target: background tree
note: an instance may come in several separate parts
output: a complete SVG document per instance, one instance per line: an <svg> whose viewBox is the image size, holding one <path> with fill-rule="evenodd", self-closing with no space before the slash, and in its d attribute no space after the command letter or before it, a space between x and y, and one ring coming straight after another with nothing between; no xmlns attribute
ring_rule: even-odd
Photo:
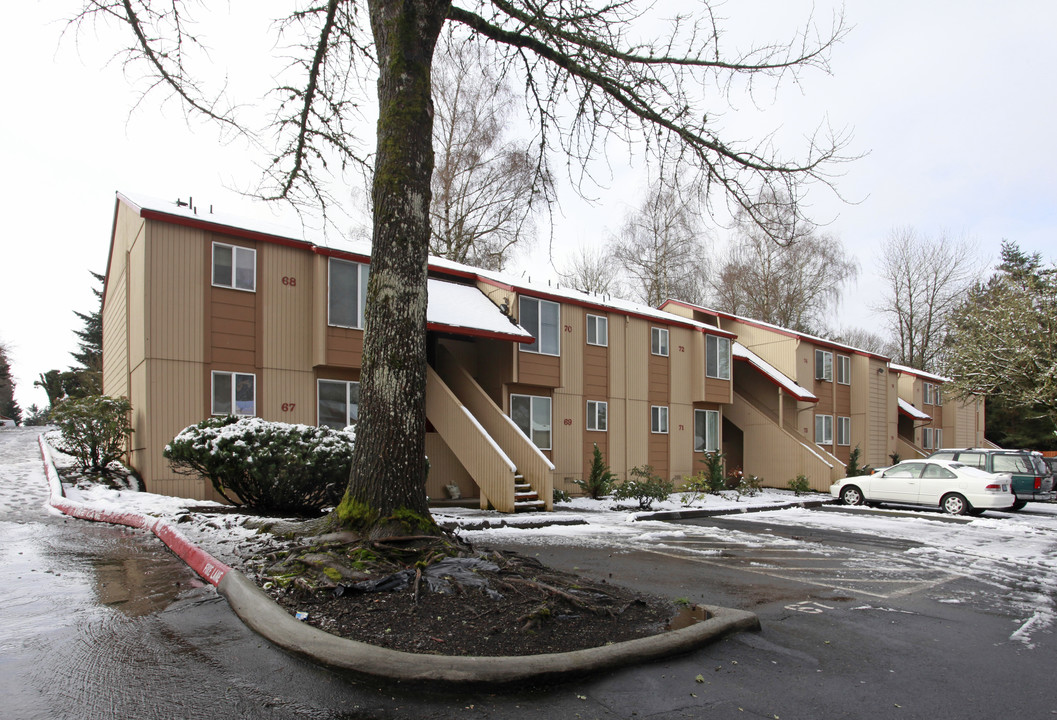
<svg viewBox="0 0 1057 720"><path fill-rule="evenodd" d="M262 196L329 206L328 169L352 165L372 171L372 258L366 310L358 434L348 491L333 517L345 527L358 527L372 534L385 533L397 511L426 517L425 477L426 269L430 235L431 176L434 168L431 75L435 46L446 23L455 24L460 40L489 47L498 76L517 74L542 152L560 151L573 167L582 167L612 142L624 142L685 164L688 179L753 215L761 187L782 189L796 215L805 184L828 181L831 166L842 159L845 138L819 135L797 159L778 155L769 136L753 146L727 140L709 111L726 103L727 94L704 91L765 82L797 81L805 69L826 69L831 46L846 32L840 16L827 31L810 22L788 43L766 43L741 51L726 49L712 10L706 3L696 17L681 15L663 25L664 8L630 1L598 6L588 0L470 0L328 0L294 10L280 24L289 65L276 82L274 124L269 133L255 133L241 124L233 109L247 107L205 87L208 77L227 77L208 62L209 76L195 77L192 70L202 53L194 25L181 5L159 0L86 0L78 23L113 19L129 29L125 68L145 74L149 87L168 89L192 115L206 117L271 146ZM354 125L362 106L377 99L377 143L372 158L363 152ZM376 98L366 97L371 77L375 78Z"/></svg>
<svg viewBox="0 0 1057 720"><path fill-rule="evenodd" d="M11 374L10 364L7 346L0 342L0 415L13 420L20 424L22 420L22 411L14 397L15 384Z"/></svg>
<svg viewBox="0 0 1057 720"><path fill-rule="evenodd" d="M863 328L857 327L846 327L827 335L831 340L862 350L891 358L896 354L896 350L890 340Z"/></svg>
<svg viewBox="0 0 1057 720"><path fill-rule="evenodd" d="M505 77L498 75L483 47L454 39L451 32L446 32L433 70L434 136L436 163L432 178L431 228L430 251L436 255L484 269L502 270L513 252L531 242L534 229L533 215L552 196L552 185L544 171L539 150L526 141L507 139L516 100Z"/></svg>
<svg viewBox="0 0 1057 720"><path fill-rule="evenodd" d="M79 365L70 369L80 375L79 383L87 394L102 394L102 287L106 276L89 271L99 286L92 289L98 301L97 307L94 311L87 313L75 311L75 315L83 322L83 329L73 331L79 340L79 349L71 354Z"/></svg>
<svg viewBox="0 0 1057 720"><path fill-rule="evenodd" d="M663 179L652 184L639 208L628 214L618 236L612 243L612 254L625 272L626 295L656 308L667 299L676 299L692 303L702 303L705 296L708 256L703 239L703 230L693 197Z"/></svg>
<svg viewBox="0 0 1057 720"><path fill-rule="evenodd" d="M802 332L820 334L827 332L828 320L839 303L844 286L858 275L858 265L846 252L840 240L805 221L794 227L796 220L789 212L781 212L787 218L774 217L771 222L772 232L779 233L784 221L790 228L785 232L789 242L777 243L744 211L735 218L734 232L726 258L711 279L712 305L715 309L752 318Z"/></svg>
<svg viewBox="0 0 1057 720"><path fill-rule="evenodd" d="M912 228L905 227L892 230L883 244L878 265L880 278L885 282L884 295L875 310L885 317L897 351L894 359L900 364L927 371L939 370L949 316L969 286L978 276L979 266L974 245L966 240L957 240L944 233L934 237L922 235Z"/></svg>
<svg viewBox="0 0 1057 720"><path fill-rule="evenodd" d="M563 282L583 292L597 294L610 294L617 288L617 267L607 248L580 246L578 250L558 273Z"/></svg>
<svg viewBox="0 0 1057 720"><path fill-rule="evenodd" d="M1040 254L1026 255L1012 242L1004 241L998 269L986 283L975 283L964 301L953 312L946 341L946 373L954 379L943 386L945 391L964 397L970 395L986 396L998 404L1002 412L1018 412L1021 418L1046 419L1050 434L1057 429L1057 266L1043 267Z"/></svg>

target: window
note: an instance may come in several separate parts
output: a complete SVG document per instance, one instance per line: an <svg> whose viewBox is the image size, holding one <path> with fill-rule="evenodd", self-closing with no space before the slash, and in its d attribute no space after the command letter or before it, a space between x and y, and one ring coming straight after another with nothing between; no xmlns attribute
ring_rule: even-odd
<svg viewBox="0 0 1057 720"><path fill-rule="evenodd" d="M706 335L706 377L725 379L730 379L730 339L711 335Z"/></svg>
<svg viewBox="0 0 1057 720"><path fill-rule="evenodd" d="M558 303L533 298L521 297L519 301L519 324L536 339L532 344L521 344L521 351L550 355L559 355L559 337L560 307Z"/></svg>
<svg viewBox="0 0 1057 720"><path fill-rule="evenodd" d="M941 405L942 403L939 386L932 383L925 382L923 385L923 404L934 405Z"/></svg>
<svg viewBox="0 0 1057 720"><path fill-rule="evenodd" d="M598 316L587 314L587 344L601 346L608 346L608 317Z"/></svg>
<svg viewBox="0 0 1057 720"><path fill-rule="evenodd" d="M317 384L317 424L340 430L357 422L358 416L359 394L360 387L358 382L353 382L330 380L319 380Z"/></svg>
<svg viewBox="0 0 1057 720"><path fill-rule="evenodd" d="M212 400L211 415L226 415L251 416L255 415L255 374L213 371L211 375L212 379Z"/></svg>
<svg viewBox="0 0 1057 720"><path fill-rule="evenodd" d="M851 385L851 356L839 355L837 357L837 380L838 384Z"/></svg>
<svg viewBox="0 0 1057 720"><path fill-rule="evenodd" d="M651 432L658 434L668 434L668 406L651 406Z"/></svg>
<svg viewBox="0 0 1057 720"><path fill-rule="evenodd" d="M992 472L997 473L1008 473L1034 474L1035 470L1029 462L1028 457L1023 455L1005 455L995 454L992 458Z"/></svg>
<svg viewBox="0 0 1057 720"><path fill-rule="evenodd" d="M520 395L511 395L510 399L511 417L517 427L538 447L545 450L551 449L551 398L547 397Z"/></svg>
<svg viewBox="0 0 1057 720"><path fill-rule="evenodd" d="M884 477L895 477L916 478L920 477L926 464L917 462L903 462L891 469L884 472Z"/></svg>
<svg viewBox="0 0 1057 720"><path fill-rule="evenodd" d="M828 351L815 349L815 379L830 382L833 380L833 353Z"/></svg>
<svg viewBox="0 0 1057 720"><path fill-rule="evenodd" d="M651 330L651 351L653 355L665 356L669 356L669 329L653 327Z"/></svg>
<svg viewBox="0 0 1057 720"><path fill-rule="evenodd" d="M586 429L590 431L607 431L607 416L608 406L607 402L597 401L587 401L587 414Z"/></svg>
<svg viewBox="0 0 1057 720"><path fill-rule="evenodd" d="M363 328L369 270L369 265L331 258L329 262L328 300L328 324L332 326L351 328Z"/></svg>
<svg viewBox="0 0 1057 720"><path fill-rule="evenodd" d="M923 478L932 478L953 479L958 478L956 474L950 470L938 465L926 464L922 476Z"/></svg>
<svg viewBox="0 0 1057 720"><path fill-rule="evenodd" d="M254 249L214 242L212 246L212 282L214 286L225 287L252 292L255 291L255 257L256 253Z"/></svg>
<svg viewBox="0 0 1057 720"><path fill-rule="evenodd" d="M940 386L936 385L934 392L934 404L940 407L943 403L941 393Z"/></svg>
<svg viewBox="0 0 1057 720"><path fill-rule="evenodd" d="M850 446L851 417L837 417L837 445L844 446Z"/></svg>
<svg viewBox="0 0 1057 720"><path fill-rule="evenodd" d="M694 439L694 452L716 452L719 448L719 412L714 410L695 410Z"/></svg>
<svg viewBox="0 0 1057 720"><path fill-rule="evenodd" d="M832 445L833 441L833 415L815 415L815 442L820 445Z"/></svg>
<svg viewBox="0 0 1057 720"><path fill-rule="evenodd" d="M978 469L985 470L986 468L986 456L982 453L961 453L958 457L958 461L964 464ZM947 459L942 457L938 459Z"/></svg>

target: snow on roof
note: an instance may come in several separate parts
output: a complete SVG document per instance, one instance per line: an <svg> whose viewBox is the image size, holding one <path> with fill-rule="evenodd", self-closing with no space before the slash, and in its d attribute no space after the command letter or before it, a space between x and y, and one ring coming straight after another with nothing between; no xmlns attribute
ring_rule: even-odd
<svg viewBox="0 0 1057 720"><path fill-rule="evenodd" d="M746 361L763 373L773 382L798 400L810 402L818 402L818 397L775 368L750 350L737 342L733 343L732 353L735 358Z"/></svg>
<svg viewBox="0 0 1057 720"><path fill-rule="evenodd" d="M651 319L670 325L689 327L712 334L735 338L736 334L711 325L675 315L653 307L613 297L607 294L593 294L551 283L532 282L530 277L526 279L474 267L442 258L431 256L428 260L430 270L454 275L511 289L521 294L569 302L588 307ZM206 210L144 195L118 191L118 197L138 210L170 216L177 222L183 221L201 225L216 225L219 230L240 230L304 244L318 248L370 257L371 247L369 242L352 241L324 234L307 227L297 229L277 223L250 219L213 211L212 207Z"/></svg>
<svg viewBox="0 0 1057 720"><path fill-rule="evenodd" d="M916 420L931 421L932 417L920 410L910 403L901 398L898 398L898 407L900 412Z"/></svg>
<svg viewBox="0 0 1057 720"><path fill-rule="evenodd" d="M670 303L677 304L709 314L766 329L774 330L783 334L801 338L810 342L837 349L842 349L849 352L879 359L888 360L888 357L869 351L858 348L836 341L783 327L759 320L712 309L676 300L669 299L662 304L661 308Z"/></svg>
<svg viewBox="0 0 1057 720"><path fill-rule="evenodd" d="M892 371L913 375L924 379L942 383L950 381L950 378L931 373L914 368L889 362L889 367Z"/></svg>
<svg viewBox="0 0 1057 720"><path fill-rule="evenodd" d="M429 329L522 342L534 342L534 336L504 315L496 305L475 286L458 284L429 278L428 285L427 324Z"/></svg>

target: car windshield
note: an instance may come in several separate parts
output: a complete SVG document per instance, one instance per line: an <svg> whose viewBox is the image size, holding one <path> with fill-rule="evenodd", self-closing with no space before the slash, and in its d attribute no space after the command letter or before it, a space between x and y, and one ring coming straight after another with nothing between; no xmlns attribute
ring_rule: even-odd
<svg viewBox="0 0 1057 720"><path fill-rule="evenodd" d="M993 456L992 468L994 472L1034 473L1035 471L1030 461L1030 457L1025 455L1001 455L997 454Z"/></svg>

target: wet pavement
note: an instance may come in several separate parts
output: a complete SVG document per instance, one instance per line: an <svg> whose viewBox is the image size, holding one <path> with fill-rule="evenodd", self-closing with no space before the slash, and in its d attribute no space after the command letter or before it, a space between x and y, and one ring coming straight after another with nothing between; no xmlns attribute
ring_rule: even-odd
<svg viewBox="0 0 1057 720"><path fill-rule="evenodd" d="M740 633L686 656L538 689L509 692L424 693L343 678L278 650L246 628L218 596L148 533L66 518L46 508L46 486L33 430L0 431L0 717L15 720L46 718L519 718L928 718L1057 717L1057 701L1050 689L1057 653L1052 627L1036 633L1030 647L1010 638L1024 617L1001 607L1001 593L1011 589L962 572L930 575L912 562L893 562L915 542L888 540L875 546L860 536L848 542L813 531L806 551L777 543L758 544L709 539L726 520L701 521L700 535L688 524L686 537L633 548L520 544L517 548L553 565L672 597L754 610L764 625L760 633ZM759 534L769 530L753 521L742 527ZM888 573L879 581L869 573L880 566ZM795 528L786 533L800 538L808 532Z"/></svg>

